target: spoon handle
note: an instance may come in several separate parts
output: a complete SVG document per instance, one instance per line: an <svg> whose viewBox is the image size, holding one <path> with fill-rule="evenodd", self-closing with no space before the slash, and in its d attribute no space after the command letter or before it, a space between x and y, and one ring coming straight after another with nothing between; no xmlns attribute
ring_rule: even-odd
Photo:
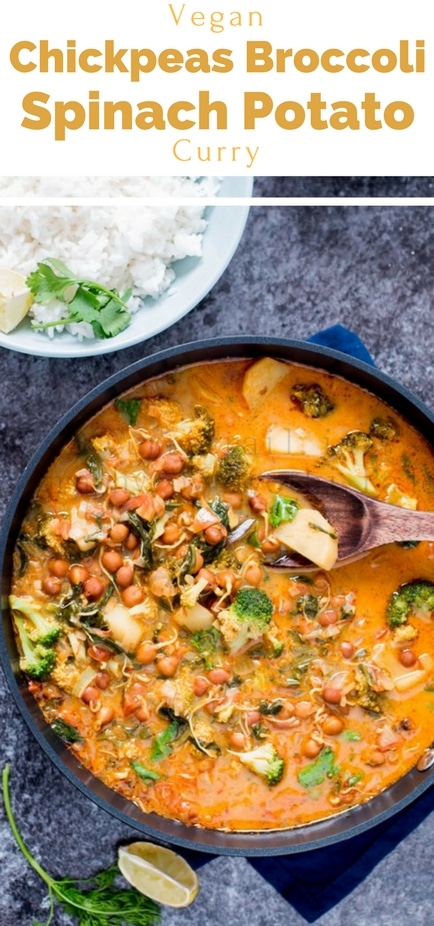
<svg viewBox="0 0 434 926"><path fill-rule="evenodd" d="M368 504L370 519L369 528L363 542L361 549L367 549L391 542L429 540L434 540L434 512L414 511L384 503L377 502Z"/></svg>

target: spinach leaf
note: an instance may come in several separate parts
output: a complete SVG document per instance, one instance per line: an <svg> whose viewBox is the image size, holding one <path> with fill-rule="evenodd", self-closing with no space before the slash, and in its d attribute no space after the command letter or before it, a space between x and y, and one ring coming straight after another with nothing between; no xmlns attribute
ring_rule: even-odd
<svg viewBox="0 0 434 926"><path fill-rule="evenodd" d="M117 398L114 403L116 408L126 419L133 428L136 424L142 401L140 398L133 398L127 399Z"/></svg>
<svg viewBox="0 0 434 926"><path fill-rule="evenodd" d="M269 516L269 520L272 527L277 527L282 523L292 521L295 517L300 507L294 499L276 494L274 497Z"/></svg>
<svg viewBox="0 0 434 926"><path fill-rule="evenodd" d="M297 777L300 784L306 788L312 788L324 782L326 778L330 778L339 773L339 769L335 764L335 757L333 751L330 747L324 747L316 759L311 763L306 766L297 773Z"/></svg>

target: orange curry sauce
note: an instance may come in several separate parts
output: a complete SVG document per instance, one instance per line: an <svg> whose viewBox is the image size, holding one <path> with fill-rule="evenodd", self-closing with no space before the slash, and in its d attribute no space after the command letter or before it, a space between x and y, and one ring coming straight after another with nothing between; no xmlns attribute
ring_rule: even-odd
<svg viewBox="0 0 434 926"><path fill-rule="evenodd" d="M416 580L434 583L434 545L423 541L413 546L386 545L347 567L307 575L273 571L266 564L279 553L273 535L277 499L295 497L287 487L257 481L257 475L267 469L295 468L347 483L327 450L354 429L372 434L365 458L366 471L378 499L434 510L434 461L431 447L398 414L368 392L324 372L288 363L273 382L268 369L262 390L255 382L251 395L244 378L253 361L231 360L188 367L143 384L97 414L57 458L37 489L17 545L12 604L16 620L36 639L29 608L59 625L61 632L53 648L39 644L38 654L54 652L54 666L44 679L29 678L29 685L49 725L67 739L80 762L109 787L149 812L207 828L250 830L287 828L324 818L372 798L413 767L432 739L434 700L434 652L431 614L413 610L397 629L390 627L386 615L389 598L401 585ZM240 589L260 589L271 603L266 625L256 629L244 620L238 639L233 607ZM324 416L313 417L290 395L298 384L319 384L333 407ZM229 478L222 464L233 445L242 448L244 470ZM275 425L288 430L288 452L273 452L268 430ZM244 519L255 519L249 534L228 547L227 536ZM376 436L371 424L377 418L391 423L391 434Z"/></svg>

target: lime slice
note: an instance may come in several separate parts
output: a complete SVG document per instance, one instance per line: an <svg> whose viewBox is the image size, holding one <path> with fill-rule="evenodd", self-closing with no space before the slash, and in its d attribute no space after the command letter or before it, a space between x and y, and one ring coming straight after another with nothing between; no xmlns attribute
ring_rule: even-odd
<svg viewBox="0 0 434 926"><path fill-rule="evenodd" d="M199 883L197 875L184 858L170 849L148 842L140 841L118 849L118 863L120 871L128 882L139 891L155 901L164 905L178 908L187 906L193 902L199 890Z"/></svg>
<svg viewBox="0 0 434 926"><path fill-rule="evenodd" d="M20 274L7 268L0 268L0 331L8 333L14 329L20 323L27 313L33 300L32 294L26 286L24 277Z"/></svg>

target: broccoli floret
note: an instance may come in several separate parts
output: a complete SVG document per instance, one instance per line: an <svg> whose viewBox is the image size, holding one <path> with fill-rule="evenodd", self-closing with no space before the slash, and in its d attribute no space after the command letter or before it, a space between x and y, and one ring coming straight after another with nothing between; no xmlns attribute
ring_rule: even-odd
<svg viewBox="0 0 434 926"><path fill-rule="evenodd" d="M38 524L37 535L35 539L38 546L42 548L48 548L57 553L63 556L65 553L65 544L59 531L58 532L60 518L49 516L39 519Z"/></svg>
<svg viewBox="0 0 434 926"><path fill-rule="evenodd" d="M394 440L398 435L398 427L392 418L386 417L375 417L372 421L369 430L369 435L374 438L377 438L381 440Z"/></svg>
<svg viewBox="0 0 434 926"><path fill-rule="evenodd" d="M261 640L266 632L270 630L271 617L273 612L273 604L269 597L260 589L252 587L243 587L237 593L236 597L229 607L220 611L217 616L218 626L226 644L232 653L236 653L250 640L257 641Z"/></svg>
<svg viewBox="0 0 434 926"><path fill-rule="evenodd" d="M209 453L194 455L190 461L194 470L198 472L205 480L209 480L213 477L217 463L217 458L213 453Z"/></svg>
<svg viewBox="0 0 434 926"><path fill-rule="evenodd" d="M284 761L279 755L276 749L270 742L261 745L247 752L237 754L241 762L256 774L266 780L269 786L276 785L282 779L285 769L285 765Z"/></svg>
<svg viewBox="0 0 434 926"><path fill-rule="evenodd" d="M366 433L358 430L354 430L347 433L338 444L328 447L328 456L339 471L353 487L366 494L374 496L378 493L369 478L366 470L365 455L372 447L372 438Z"/></svg>
<svg viewBox="0 0 434 926"><path fill-rule="evenodd" d="M400 625L394 630L393 635L393 642L397 645L414 641L418 637L418 633L417 629L410 624L406 624Z"/></svg>
<svg viewBox="0 0 434 926"><path fill-rule="evenodd" d="M251 467L250 462L245 450L239 445L232 445L218 463L217 472L217 478L227 489L236 490L242 490L245 486L249 478Z"/></svg>
<svg viewBox="0 0 434 926"><path fill-rule="evenodd" d="M175 401L164 396L156 396L145 400L145 406L146 412L151 418L155 418L159 423L161 427L167 430L171 430L176 427L182 418L182 410L180 405Z"/></svg>
<svg viewBox="0 0 434 926"><path fill-rule="evenodd" d="M355 676L356 700L360 707L371 712L378 714L382 712L380 693L373 689L373 679L367 665L356 666Z"/></svg>
<svg viewBox="0 0 434 926"><path fill-rule="evenodd" d="M215 430L215 425L214 420L207 410L199 405L195 405L192 419L181 420L172 431L170 436L178 442L186 453L192 456L208 453L211 447Z"/></svg>
<svg viewBox="0 0 434 926"><path fill-rule="evenodd" d="M291 395L291 399L300 409L304 414L310 418L318 418L323 417L330 413L334 408L334 404L327 395L319 384L315 383L301 383L296 385L292 388Z"/></svg>
<svg viewBox="0 0 434 926"><path fill-rule="evenodd" d="M392 629L406 623L410 615L428 617L434 610L434 584L425 580L418 580L404 584L390 596L386 611L386 619L388 624Z"/></svg>
<svg viewBox="0 0 434 926"><path fill-rule="evenodd" d="M181 607L192 608L197 602L200 596L208 584L208 580L205 578L199 578L194 582L180 587L180 603Z"/></svg>
<svg viewBox="0 0 434 926"><path fill-rule="evenodd" d="M10 596L10 606L15 615L17 611L30 622L32 629L28 631L28 635L31 641L42 646L51 647L56 643L61 633L61 628L57 622L52 618L44 614L41 614L34 602L30 599L14 596Z"/></svg>
<svg viewBox="0 0 434 926"><path fill-rule="evenodd" d="M21 648L22 653L19 660L21 670L34 680L41 681L48 677L51 673L55 665L56 658L54 650L45 647L32 641L29 635L26 624L24 619L15 613L14 620Z"/></svg>

